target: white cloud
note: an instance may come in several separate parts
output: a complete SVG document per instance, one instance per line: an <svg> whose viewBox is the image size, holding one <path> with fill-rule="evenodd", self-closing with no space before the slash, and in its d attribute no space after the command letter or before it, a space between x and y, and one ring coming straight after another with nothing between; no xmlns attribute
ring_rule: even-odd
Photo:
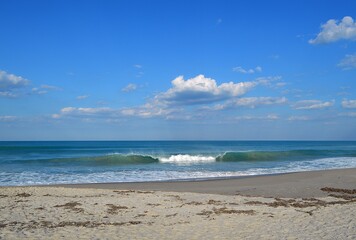
<svg viewBox="0 0 356 240"><path fill-rule="evenodd" d="M225 83L218 85L214 79L204 77L204 75L199 75L195 77L187 80L184 80L183 76L180 76L173 80L172 83L173 87L163 93L157 95L155 98L156 101L167 104L194 104L209 103L233 97L241 96L250 90L258 84L258 82L245 82L235 83L231 82Z"/></svg>
<svg viewBox="0 0 356 240"><path fill-rule="evenodd" d="M141 69L142 67L142 65L138 64L134 64L136 65L132 65L136 68Z"/></svg>
<svg viewBox="0 0 356 240"><path fill-rule="evenodd" d="M334 105L334 101L329 101L323 102L319 100L303 100L296 102L293 106L295 109L300 110L309 110L318 109L322 109L330 107Z"/></svg>
<svg viewBox="0 0 356 240"><path fill-rule="evenodd" d="M32 87L32 88L29 86L31 82L23 77L14 75L15 74L10 74L4 71L0 70L0 97L6 97L13 98L18 97L23 95L40 94L45 94L49 92L47 91L54 90L63 90L60 88L55 86L47 85L42 85L38 87Z"/></svg>
<svg viewBox="0 0 356 240"><path fill-rule="evenodd" d="M124 92L131 92L136 90L137 89L137 85L132 83L129 84L121 90Z"/></svg>
<svg viewBox="0 0 356 240"><path fill-rule="evenodd" d="M21 89L27 86L30 82L30 81L20 76L17 76L13 74L8 73L5 71L0 70L0 97L4 97L13 98L17 97L19 94L19 89Z"/></svg>
<svg viewBox="0 0 356 240"><path fill-rule="evenodd" d="M349 55L349 54L345 56L337 66L343 69L343 70L347 70L351 69L356 68L356 54Z"/></svg>
<svg viewBox="0 0 356 240"><path fill-rule="evenodd" d="M349 16L346 16L340 21L333 19L328 20L326 23L321 26L322 29L315 39L308 40L310 44L321 44L326 43L335 42L339 40L356 40L356 24L353 19L353 18Z"/></svg>
<svg viewBox="0 0 356 240"><path fill-rule="evenodd" d="M276 83L276 87L283 87L287 85L287 83L285 82L278 82L280 83Z"/></svg>
<svg viewBox="0 0 356 240"><path fill-rule="evenodd" d="M40 95L45 94L49 92L46 90L44 90L40 88L32 88L32 93L35 94L36 94Z"/></svg>
<svg viewBox="0 0 356 240"><path fill-rule="evenodd" d="M77 96L76 99L79 100L83 100L88 98L90 96L88 95L79 95L81 96Z"/></svg>
<svg viewBox="0 0 356 240"><path fill-rule="evenodd" d="M65 114L70 113L77 112L75 113L86 114L90 114L105 113L112 112L112 109L110 108L105 107L99 108L80 108L70 107L66 107L61 110L61 112Z"/></svg>
<svg viewBox="0 0 356 240"><path fill-rule="evenodd" d="M287 119L290 121L306 121L311 119L307 116L291 116Z"/></svg>
<svg viewBox="0 0 356 240"><path fill-rule="evenodd" d="M4 115L6 116L0 116L0 122L12 122L18 120L18 117L14 116L8 116Z"/></svg>
<svg viewBox="0 0 356 240"><path fill-rule="evenodd" d="M80 108L74 107L64 107L66 108L62 108L59 114L54 114L53 113L52 118L56 118L56 119L64 117L81 117L85 116L94 117L104 117L117 115L118 111L107 107L91 108L84 108L78 107Z"/></svg>
<svg viewBox="0 0 356 240"><path fill-rule="evenodd" d="M276 114L270 114L266 116L243 116L235 117L235 120L278 120L279 118L280 117Z"/></svg>
<svg viewBox="0 0 356 240"><path fill-rule="evenodd" d="M105 107L92 108L72 107L66 107L61 109L59 114L52 114L52 118L56 119L65 118L79 118L89 120L87 119L102 118L108 120L116 121L125 117L129 117L129 116L145 118L159 117L163 117L167 118L171 117L170 114L176 112L176 110L154 105L149 103L142 105L144 106L129 108L116 109Z"/></svg>
<svg viewBox="0 0 356 240"><path fill-rule="evenodd" d="M167 108L166 106L159 104L157 104L147 103L142 106L131 108L125 108L121 110L121 114L125 116L136 116L144 118L158 117L162 117L169 118L172 113L177 112L177 110L173 108Z"/></svg>
<svg viewBox="0 0 356 240"><path fill-rule="evenodd" d="M20 76L17 76L13 74L10 74L4 71L0 70L0 90L3 89L9 89L21 87L25 86L29 84L29 80L26 79Z"/></svg>
<svg viewBox="0 0 356 240"><path fill-rule="evenodd" d="M226 82L219 85L214 79L204 77L204 75L199 75L193 78L185 80L182 75L176 78L171 82L173 86L166 91L157 94L151 98L144 104L140 106L121 108L122 109L100 108L85 108L69 107L63 108L59 113L51 115L54 118L71 117L92 118L103 118L116 120L117 119L127 117L135 117L146 118L159 117L167 119L178 119L185 120L189 119L202 118L206 117L208 112L203 112L198 110L219 110L214 108L242 107L248 107L253 108L262 105L282 104L288 101L286 98L261 97L251 98L242 98L240 97L258 85L265 85L280 78L273 77L259 78L254 81L237 83L231 82ZM208 106L219 101L223 103L214 107ZM197 108L196 105L206 104L206 107Z"/></svg>
<svg viewBox="0 0 356 240"><path fill-rule="evenodd" d="M14 98L18 96L16 93L8 91L0 91L0 97Z"/></svg>
<svg viewBox="0 0 356 240"><path fill-rule="evenodd" d="M277 105L284 104L288 102L287 98L283 97L246 97L248 98L243 98L233 99L222 104L217 104L211 107L207 106L202 108L203 109L216 111L240 107L254 108L265 105Z"/></svg>
<svg viewBox="0 0 356 240"><path fill-rule="evenodd" d="M354 117L356 117L356 112L348 112L344 113L340 113L339 116Z"/></svg>
<svg viewBox="0 0 356 240"><path fill-rule="evenodd" d="M42 85L39 87L43 89L54 90L63 90L59 87L50 85Z"/></svg>
<svg viewBox="0 0 356 240"><path fill-rule="evenodd" d="M235 72L237 72L245 74L252 74L258 72L262 72L262 68L259 66L258 66L253 69L245 69L240 66L236 67L235 66L232 70Z"/></svg>
<svg viewBox="0 0 356 240"><path fill-rule="evenodd" d="M356 100L343 100L342 103L342 107L345 108L356 108Z"/></svg>
<svg viewBox="0 0 356 240"><path fill-rule="evenodd" d="M32 93L35 94L40 94L38 95L46 94L49 92L47 91L58 90L62 90L62 89L56 86L46 85L41 85L40 87L36 87L32 88Z"/></svg>
<svg viewBox="0 0 356 240"><path fill-rule="evenodd" d="M254 108L261 105L271 105L282 104L287 103L287 99L284 97L250 97L246 98L240 98L233 101L233 105L237 106L241 106L245 107Z"/></svg>

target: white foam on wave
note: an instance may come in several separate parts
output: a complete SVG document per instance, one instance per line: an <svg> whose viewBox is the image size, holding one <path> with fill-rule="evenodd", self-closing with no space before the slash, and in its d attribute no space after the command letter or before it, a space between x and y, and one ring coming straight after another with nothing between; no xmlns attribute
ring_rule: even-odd
<svg viewBox="0 0 356 240"><path fill-rule="evenodd" d="M215 157L209 156L193 155L183 154L179 154L177 155L173 155L167 158L168 157L165 157L159 158L159 161L163 163L170 163L185 164L202 163L211 162L215 162Z"/></svg>
<svg viewBox="0 0 356 240"><path fill-rule="evenodd" d="M0 186L38 185L49 184L72 183L93 183L116 182L134 182L157 181L171 180L198 179L245 176L294 172L310 171L327 169L348 168L356 168L356 157L335 157L333 158L325 158L313 160L299 161L291 162L273 167L264 167L258 166L243 170L238 168L234 169L230 168L228 171L214 170L200 170L177 171L176 169L154 170L139 170L113 171L76 173L64 172L48 173L41 171L34 172L30 171L24 171L20 173L0 172ZM184 164L188 161L188 164L197 163L204 161L215 161L216 158L204 156L175 155L165 158L169 161L179 164Z"/></svg>

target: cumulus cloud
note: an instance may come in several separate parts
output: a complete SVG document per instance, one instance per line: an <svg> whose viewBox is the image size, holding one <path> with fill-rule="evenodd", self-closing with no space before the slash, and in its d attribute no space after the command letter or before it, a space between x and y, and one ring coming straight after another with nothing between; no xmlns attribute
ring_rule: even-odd
<svg viewBox="0 0 356 240"><path fill-rule="evenodd" d="M240 96L244 94L250 90L258 84L258 82L245 82L235 83L233 82L223 83L219 86L214 79L207 78L203 75L199 75L193 78L185 80L183 76L178 77L172 81L172 88L171 88L165 92L160 94L155 97L155 100L162 103L171 104L180 104L184 105L208 103L230 98Z"/></svg>
<svg viewBox="0 0 356 240"><path fill-rule="evenodd" d="M346 55L337 66L343 69L343 70L347 70L356 68L356 54L351 54L353 55Z"/></svg>
<svg viewBox="0 0 356 240"><path fill-rule="evenodd" d="M185 80L183 76L179 76L172 81L172 86L166 91L159 93L147 100L145 104L139 106L129 107L119 109L103 108L86 108L68 107L64 108L57 114L52 115L53 118L71 117L98 118L100 117L114 120L120 117L133 117L148 118L159 117L167 119L180 119L184 120L204 117L208 116L204 110L219 110L231 107L248 107L253 108L259 106L265 105L282 104L287 102L287 98L259 97L242 98L240 97L258 85L265 86L270 82L280 79L275 77L259 78L254 81L234 83L235 82L227 82L219 84L212 78L206 78L203 74L198 76ZM218 105L211 107L212 104L217 104L219 101ZM205 107L196 107L198 106L205 105Z"/></svg>
<svg viewBox="0 0 356 240"><path fill-rule="evenodd" d="M8 73L4 71L0 70L0 90L3 89L9 89L21 87L25 86L29 84L29 80L26 79L20 76L17 76L13 74Z"/></svg>
<svg viewBox="0 0 356 240"><path fill-rule="evenodd" d="M17 76L13 74L8 73L5 71L0 70L0 96L3 97L10 97L10 98L19 96L18 95L18 90L25 87L26 86L30 83L30 81L20 76Z"/></svg>
<svg viewBox="0 0 356 240"><path fill-rule="evenodd" d="M30 87L31 82L23 77L8 73L4 71L0 70L0 97L2 97L15 98L23 95L44 94L48 93L48 91L57 90L63 90L60 88L55 86L47 85L42 85L38 87Z"/></svg>
<svg viewBox="0 0 356 240"><path fill-rule="evenodd" d="M259 66L258 66L253 69L245 69L240 66L236 67L234 67L233 70L234 72L238 72L244 74L252 74L258 72L262 72L262 68Z"/></svg>
<svg viewBox="0 0 356 240"><path fill-rule="evenodd" d="M131 92L136 90L137 89L137 85L132 83L129 84L121 90L124 92Z"/></svg>
<svg viewBox="0 0 356 240"><path fill-rule="evenodd" d="M342 103L342 107L345 108L356 108L356 100L343 100Z"/></svg>
<svg viewBox="0 0 356 240"><path fill-rule="evenodd" d="M353 18L349 16L346 16L340 21L333 19L328 20L326 23L321 26L322 29L315 39L310 39L309 42L311 44L319 44L335 42L339 40L352 40L352 41L356 40L356 24L353 19Z"/></svg>
<svg viewBox="0 0 356 240"><path fill-rule="evenodd" d="M297 102L292 106L297 110L306 110L323 109L328 108L334 105L334 101L328 101L324 102L319 100L302 100Z"/></svg>

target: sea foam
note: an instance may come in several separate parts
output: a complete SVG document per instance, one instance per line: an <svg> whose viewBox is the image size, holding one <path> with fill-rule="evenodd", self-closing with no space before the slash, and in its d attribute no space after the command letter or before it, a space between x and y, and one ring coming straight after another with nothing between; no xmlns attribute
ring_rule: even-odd
<svg viewBox="0 0 356 240"><path fill-rule="evenodd" d="M191 155L185 154L180 154L176 155L172 155L169 157L167 157L159 158L159 161L163 163L170 163L185 164L200 163L215 162L216 160L216 158L211 156Z"/></svg>

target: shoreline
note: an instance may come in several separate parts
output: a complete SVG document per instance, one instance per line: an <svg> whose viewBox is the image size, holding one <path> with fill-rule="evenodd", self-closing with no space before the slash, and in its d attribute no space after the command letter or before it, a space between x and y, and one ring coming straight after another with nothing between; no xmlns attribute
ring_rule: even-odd
<svg viewBox="0 0 356 240"><path fill-rule="evenodd" d="M328 195L319 188L328 187L341 188L348 189L352 189L356 187L356 168L347 168L345 169L339 169L310 171L286 173L266 175L248 176L221 178L217 178L200 180L166 181L144 182L94 183L72 184L39 185L35 187L54 187L77 188L112 189L117 190L135 190L152 191L175 192L184 192L229 195L243 195L267 197L288 197L295 198L324 197Z"/></svg>
<svg viewBox="0 0 356 240"><path fill-rule="evenodd" d="M243 178L182 182L113 183L97 184L82 184L0 187L0 239L80 239L84 238L109 239L234 239L237 237L243 239L352 239L356 238L354 220L356 216L356 168L292 173L277 175L247 177Z"/></svg>

